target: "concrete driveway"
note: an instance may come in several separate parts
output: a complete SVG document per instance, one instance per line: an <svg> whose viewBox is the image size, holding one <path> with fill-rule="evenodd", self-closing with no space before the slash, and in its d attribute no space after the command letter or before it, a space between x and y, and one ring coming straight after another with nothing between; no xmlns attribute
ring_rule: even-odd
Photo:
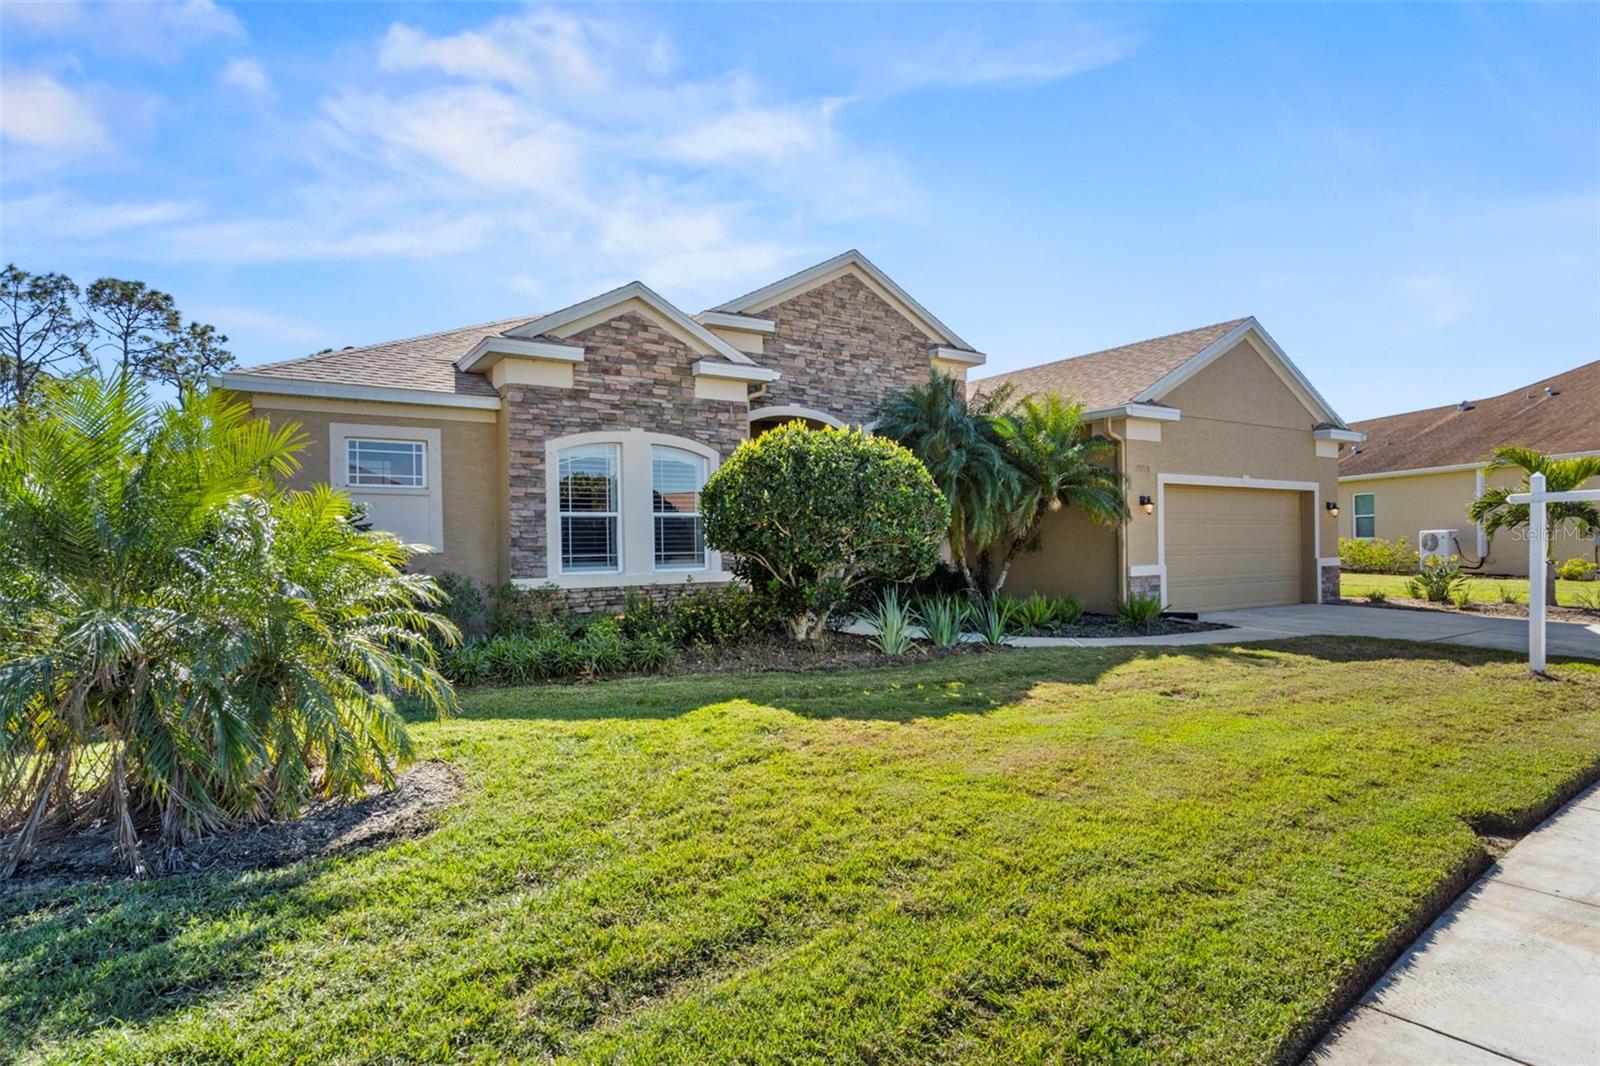
<svg viewBox="0 0 1600 1066"><path fill-rule="evenodd" d="M1201 618L1239 627L1225 638L1231 641L1271 639L1304 635L1349 635L1469 645L1527 653L1527 620L1453 612L1340 605L1296 605L1204 613ZM1547 622L1547 651L1552 656L1570 656L1600 659L1600 623Z"/></svg>

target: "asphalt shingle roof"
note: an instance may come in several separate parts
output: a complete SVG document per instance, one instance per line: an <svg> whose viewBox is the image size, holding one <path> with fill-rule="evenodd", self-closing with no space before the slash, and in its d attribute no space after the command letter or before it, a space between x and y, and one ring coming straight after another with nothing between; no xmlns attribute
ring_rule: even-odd
<svg viewBox="0 0 1600 1066"><path fill-rule="evenodd" d="M972 385L979 393L989 391L1004 383L1012 386L1018 396L1050 392L1079 401L1089 410L1103 409L1131 402L1135 396L1246 321L1242 318L975 380Z"/></svg>
<svg viewBox="0 0 1600 1066"><path fill-rule="evenodd" d="M496 391L481 374L459 372L454 364L483 338L498 335L543 317L536 315L493 322L258 366L242 368L241 374L287 379L411 389L464 395L497 396Z"/></svg>
<svg viewBox="0 0 1600 1066"><path fill-rule="evenodd" d="M1345 450L1339 465L1339 475L1344 476L1474 463L1486 458L1496 446L1519 445L1552 454L1600 451L1600 361L1596 361L1494 397L1470 401L1466 411L1453 404L1352 423L1351 428L1368 434L1366 442Z"/></svg>

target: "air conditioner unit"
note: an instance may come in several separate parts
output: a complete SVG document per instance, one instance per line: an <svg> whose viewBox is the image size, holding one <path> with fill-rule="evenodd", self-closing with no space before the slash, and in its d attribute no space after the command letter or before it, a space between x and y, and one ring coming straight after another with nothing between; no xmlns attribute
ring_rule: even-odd
<svg viewBox="0 0 1600 1066"><path fill-rule="evenodd" d="M1418 552L1424 559L1430 555L1444 558L1456 553L1457 537L1457 530L1451 529L1442 530L1425 530L1418 532Z"/></svg>

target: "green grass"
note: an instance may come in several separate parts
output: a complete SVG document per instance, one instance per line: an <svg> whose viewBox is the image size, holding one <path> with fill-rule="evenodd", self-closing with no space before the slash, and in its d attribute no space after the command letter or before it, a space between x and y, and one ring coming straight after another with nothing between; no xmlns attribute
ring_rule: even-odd
<svg viewBox="0 0 1600 1066"><path fill-rule="evenodd" d="M415 727L422 752L462 766L471 792L429 835L350 857L243 875L212 875L0 897L0 1057L81 1063L527 1061L566 1057L591 1062L1268 1061L1296 1050L1374 949L1404 931L1433 892L1482 858L1473 823L1530 817L1600 760L1600 664L1559 664L1559 680L1533 680L1513 656L1469 649L1311 637L1274 646L1014 651L864 673L699 677L467 692L463 718Z"/></svg>
<svg viewBox="0 0 1600 1066"><path fill-rule="evenodd" d="M1410 598L1406 587L1409 578L1399 575L1343 573L1341 577L1341 595L1347 599L1362 599L1368 592L1378 591L1393 599ZM1469 578L1468 584L1471 601L1481 603L1501 603L1501 589L1505 589L1513 594L1517 602L1526 604L1528 598L1529 582L1523 578ZM1600 598L1600 582L1556 580L1557 603L1566 606L1589 606L1590 596Z"/></svg>

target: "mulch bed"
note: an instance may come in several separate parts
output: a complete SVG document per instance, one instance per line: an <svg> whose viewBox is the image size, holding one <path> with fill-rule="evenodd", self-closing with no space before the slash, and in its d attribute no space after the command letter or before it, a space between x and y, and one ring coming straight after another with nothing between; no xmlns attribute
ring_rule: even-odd
<svg viewBox="0 0 1600 1066"><path fill-rule="evenodd" d="M1447 603L1437 603L1406 597L1393 597L1381 602L1370 601L1364 598L1356 597L1331 601L1339 604L1400 610L1417 610L1524 619L1528 619L1528 606L1524 603L1474 602L1463 609ZM1589 624L1600 622L1600 610L1576 607L1546 605L1546 616L1548 621L1575 622Z"/></svg>
<svg viewBox="0 0 1600 1066"><path fill-rule="evenodd" d="M970 643L940 648L919 640L905 656L888 656L874 648L867 637L830 631L815 647L776 637L739 641L718 647L686 650L667 674L750 673L773 671L806 671L905 665L962 655L981 654L998 650L990 646Z"/></svg>
<svg viewBox="0 0 1600 1066"><path fill-rule="evenodd" d="M150 874L163 875L229 872L275 867L308 858L344 853L421 834L434 825L433 814L457 801L465 788L460 770L444 762L424 761L399 774L395 790L373 791L368 797L352 803L326 802L314 805L302 818L286 822L244 826L202 838L170 853L161 848L154 832L140 842ZM85 880L131 877L125 862L115 853L110 827L95 827L42 843L9 881L0 881L0 893L68 885Z"/></svg>
<svg viewBox="0 0 1600 1066"><path fill-rule="evenodd" d="M1163 616L1146 626L1131 626L1119 622L1115 616L1085 613L1076 622L1026 634L1032 636L1083 638L1155 636L1202 632L1233 628L1226 624Z"/></svg>

